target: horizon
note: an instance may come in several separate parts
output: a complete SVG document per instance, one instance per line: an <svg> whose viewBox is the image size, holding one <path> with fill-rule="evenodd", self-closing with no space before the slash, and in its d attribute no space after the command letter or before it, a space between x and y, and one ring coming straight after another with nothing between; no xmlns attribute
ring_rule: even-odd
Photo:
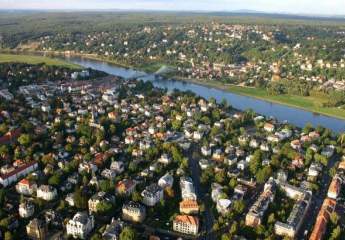
<svg viewBox="0 0 345 240"><path fill-rule="evenodd" d="M158 11L181 12L233 12L256 13L279 14L305 15L326 16L334 16L345 15L345 10L343 0L334 0L325 2L320 0L315 1L309 0L288 0L283 2L272 0L263 0L259 3L255 0L219 0L215 1L207 0L189 0L188 2L181 0L172 0L168 2L165 0L127 0L126 2L119 0L103 0L99 1L91 0L62 0L58 2L52 2L48 0L21 0L17 1L9 0L0 0L0 10L11 11L31 11L29 10L38 11L135 11Z"/></svg>

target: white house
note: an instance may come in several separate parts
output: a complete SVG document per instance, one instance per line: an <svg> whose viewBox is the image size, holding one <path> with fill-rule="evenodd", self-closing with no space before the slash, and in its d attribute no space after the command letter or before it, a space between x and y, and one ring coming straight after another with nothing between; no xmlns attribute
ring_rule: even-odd
<svg viewBox="0 0 345 240"><path fill-rule="evenodd" d="M170 173L167 173L159 179L158 184L162 189L163 187L163 189L172 187L173 185L174 178L173 177Z"/></svg>
<svg viewBox="0 0 345 240"><path fill-rule="evenodd" d="M202 146L201 149L201 151L202 155L207 156L211 156L212 152L211 148L210 148L206 146Z"/></svg>
<svg viewBox="0 0 345 240"><path fill-rule="evenodd" d="M28 218L32 216L34 214L35 208L33 203L29 201L25 201L19 205L19 214L21 218Z"/></svg>
<svg viewBox="0 0 345 240"><path fill-rule="evenodd" d="M49 185L41 185L37 190L37 198L40 198L47 201L51 201L55 199L57 196L57 190L53 187Z"/></svg>
<svg viewBox="0 0 345 240"><path fill-rule="evenodd" d="M160 158L159 157L158 162L166 165L171 163L172 161L172 159L167 155L169 154L162 154Z"/></svg>
<svg viewBox="0 0 345 240"><path fill-rule="evenodd" d="M86 239L89 233L93 230L94 226L94 218L91 214L90 216L85 212L79 212L74 215L73 219L69 220L66 226L67 235L71 235L74 238Z"/></svg>
<svg viewBox="0 0 345 240"><path fill-rule="evenodd" d="M145 188L145 189L141 194L141 195L143 198L142 202L146 205L149 206L153 206L163 199L163 189L159 186L157 184L153 184L149 186Z"/></svg>
<svg viewBox="0 0 345 240"><path fill-rule="evenodd" d="M182 195L182 199L185 200L197 200L197 198L195 190L192 179L189 177L181 177L180 180L180 186Z"/></svg>
<svg viewBox="0 0 345 240"><path fill-rule="evenodd" d="M117 173L122 173L124 170L124 163L121 161L113 161L111 164L110 169L115 171Z"/></svg>

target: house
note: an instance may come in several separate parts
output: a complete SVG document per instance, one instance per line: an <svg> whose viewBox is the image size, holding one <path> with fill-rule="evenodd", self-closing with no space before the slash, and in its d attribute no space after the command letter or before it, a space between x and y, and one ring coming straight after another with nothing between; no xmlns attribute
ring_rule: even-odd
<svg viewBox="0 0 345 240"><path fill-rule="evenodd" d="M33 219L32 219L26 227L26 232L29 239L36 240L44 240L49 238L47 238L48 232L47 225L44 221L40 219L35 218Z"/></svg>
<svg viewBox="0 0 345 240"><path fill-rule="evenodd" d="M102 239L105 240L119 240L120 238L120 234L123 228L124 223L121 221L116 220L113 218L110 224L107 224L105 229L102 235Z"/></svg>
<svg viewBox="0 0 345 240"><path fill-rule="evenodd" d="M173 185L174 177L169 173L167 173L159 179L158 184L161 188L165 189L166 188L171 188Z"/></svg>
<svg viewBox="0 0 345 240"><path fill-rule="evenodd" d="M238 162L237 165L237 169L244 171L249 165L249 163L247 162L248 161L242 160Z"/></svg>
<svg viewBox="0 0 345 240"><path fill-rule="evenodd" d="M308 170L308 177L312 177L316 178L322 170L322 167L319 163L313 162L310 166Z"/></svg>
<svg viewBox="0 0 345 240"><path fill-rule="evenodd" d="M330 145L326 146L323 150L322 148L321 155L322 155L328 158L332 157L334 153L335 149L336 148L332 145Z"/></svg>
<svg viewBox="0 0 345 240"><path fill-rule="evenodd" d="M322 240L325 233L326 232L328 223L330 219L331 214L334 212L336 206L336 202L334 199L326 198L323 203L321 209L318 214L316 221L314 225L313 230L309 238L309 240Z"/></svg>
<svg viewBox="0 0 345 240"><path fill-rule="evenodd" d="M202 170L204 170L211 166L211 161L206 159L202 159L199 161L199 165Z"/></svg>
<svg viewBox="0 0 345 240"><path fill-rule="evenodd" d="M226 199L218 199L216 208L218 212L219 213L223 215L229 212L230 211L231 201L232 200Z"/></svg>
<svg viewBox="0 0 345 240"><path fill-rule="evenodd" d="M89 215L85 212L77 212L72 219L69 220L66 226L66 229L67 235L73 236L71 237L75 238L86 239L89 233L93 230L94 226L94 217L91 215Z"/></svg>
<svg viewBox="0 0 345 240"><path fill-rule="evenodd" d="M274 201L276 186L276 185L273 179L269 179L267 183L265 185L264 190L256 201L251 207L248 213L246 214L245 223L247 226L256 227L260 225L261 225L262 219L270 203Z"/></svg>
<svg viewBox="0 0 345 240"><path fill-rule="evenodd" d="M124 163L121 161L113 161L110 166L110 169L115 171L115 172L119 174L123 172L124 170Z"/></svg>
<svg viewBox="0 0 345 240"><path fill-rule="evenodd" d="M194 131L193 135L193 139L197 141L202 139L203 135L204 135L203 132L198 131Z"/></svg>
<svg viewBox="0 0 345 240"><path fill-rule="evenodd" d="M202 146L201 148L201 152L203 156L211 156L212 152L212 149L206 146Z"/></svg>
<svg viewBox="0 0 345 240"><path fill-rule="evenodd" d="M40 198L47 201L51 201L55 199L57 196L57 190L53 187L49 185L41 185L37 190L37 198Z"/></svg>
<svg viewBox="0 0 345 240"><path fill-rule="evenodd" d="M197 200L197 198L193 182L191 178L189 177L181 177L180 180L180 186L182 195L182 199L185 200Z"/></svg>
<svg viewBox="0 0 345 240"><path fill-rule="evenodd" d="M192 214L198 214L199 212L199 206L196 200L184 200L179 203L180 213L189 215Z"/></svg>
<svg viewBox="0 0 345 240"><path fill-rule="evenodd" d="M276 234L280 236L286 236L292 239L294 239L299 231L310 205L311 199L311 194L307 192L305 192L303 197L299 198L294 205L292 210L286 222L282 222L278 221L276 222L274 227L275 231L275 235Z"/></svg>
<svg viewBox="0 0 345 240"><path fill-rule="evenodd" d="M96 213L98 212L98 208L97 208L100 203L115 203L115 197L107 193L103 192L99 192L95 194L88 200L88 205L90 214L94 212Z"/></svg>
<svg viewBox="0 0 345 240"><path fill-rule="evenodd" d="M37 184L34 183L24 178L16 184L16 189L17 193L28 196L31 196L37 189Z"/></svg>
<svg viewBox="0 0 345 240"><path fill-rule="evenodd" d="M264 126L264 130L268 132L273 132L275 130L275 126L273 124L269 123L265 123Z"/></svg>
<svg viewBox="0 0 345 240"><path fill-rule="evenodd" d="M224 155L222 150L221 149L217 149L213 152L212 157L212 159L216 161L223 161L224 159Z"/></svg>
<svg viewBox="0 0 345 240"><path fill-rule="evenodd" d="M297 139L292 141L291 140L290 146L295 150L300 150L302 146L301 142L299 142L301 141Z"/></svg>
<svg viewBox="0 0 345 240"><path fill-rule="evenodd" d="M68 204L68 205L72 207L75 206L74 193L70 193L66 195L65 200Z"/></svg>
<svg viewBox="0 0 345 240"><path fill-rule="evenodd" d="M129 195L135 190L136 184L133 180L128 179L124 179L116 184L115 189L116 193L120 195Z"/></svg>
<svg viewBox="0 0 345 240"><path fill-rule="evenodd" d="M342 182L341 178L337 175L335 175L332 180L328 190L327 196L332 199L336 200L339 195L341 188Z"/></svg>
<svg viewBox="0 0 345 240"><path fill-rule="evenodd" d="M19 206L19 214L21 218L27 218L31 217L34 213L35 209L35 207L33 203L29 201L26 201L22 202Z"/></svg>
<svg viewBox="0 0 345 240"><path fill-rule="evenodd" d="M123 205L122 210L122 215L123 219L127 221L138 222L143 222L146 216L146 210L144 206L138 203L132 201L128 203Z"/></svg>
<svg viewBox="0 0 345 240"><path fill-rule="evenodd" d="M83 162L79 164L78 171L80 173L84 172L84 171L88 173L93 173L97 172L98 168L95 164L86 162Z"/></svg>
<svg viewBox="0 0 345 240"><path fill-rule="evenodd" d="M111 180L115 179L116 176L116 172L113 170L109 169L105 169L101 172L101 176L107 179Z"/></svg>
<svg viewBox="0 0 345 240"><path fill-rule="evenodd" d="M158 162L163 164L166 165L170 164L172 161L172 159L167 155L169 154L162 154L160 158L159 157Z"/></svg>
<svg viewBox="0 0 345 240"><path fill-rule="evenodd" d="M163 199L163 189L159 186L156 184L151 184L151 185L146 187L145 189L141 194L141 195L143 198L143 203L148 206L153 206Z"/></svg>
<svg viewBox="0 0 345 240"><path fill-rule="evenodd" d="M199 226L199 221L198 217L187 215L177 215L173 221L173 229L174 231L189 235L196 235L198 234Z"/></svg>
<svg viewBox="0 0 345 240"><path fill-rule="evenodd" d="M5 187L6 187L16 182L21 178L26 176L30 173L34 171L38 168L38 163L34 161L29 163L23 164L17 167L9 168L12 170L4 172L2 171L0 175L0 184Z"/></svg>

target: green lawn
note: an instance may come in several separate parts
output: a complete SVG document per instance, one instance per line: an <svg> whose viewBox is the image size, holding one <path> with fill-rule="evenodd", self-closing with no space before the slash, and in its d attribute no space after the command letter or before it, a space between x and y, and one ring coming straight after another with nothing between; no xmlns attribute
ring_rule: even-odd
<svg viewBox="0 0 345 240"><path fill-rule="evenodd" d="M242 87L236 86L229 86L228 90L235 93L248 96L254 97L259 99L266 100L271 102L278 103L290 106L295 107L314 112L343 119L345 119L345 110L337 108L332 108L322 107L322 103L328 100L324 97L317 97L319 98L307 96L309 97L290 95L281 95L273 96L267 94L266 90L262 89Z"/></svg>
<svg viewBox="0 0 345 240"><path fill-rule="evenodd" d="M0 52L0 63L14 62L32 64L37 64L44 63L51 66L56 66L65 67L73 69L81 69L82 67L78 65L66 62L66 61L51 58L39 56L26 55L6 54L1 54Z"/></svg>

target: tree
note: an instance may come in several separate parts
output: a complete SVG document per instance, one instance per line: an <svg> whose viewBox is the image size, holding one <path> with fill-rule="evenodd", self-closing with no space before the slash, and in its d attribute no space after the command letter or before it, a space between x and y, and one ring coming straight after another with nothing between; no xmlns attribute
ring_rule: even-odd
<svg viewBox="0 0 345 240"><path fill-rule="evenodd" d="M136 191L135 190L132 194L132 201L137 202L141 202L142 201L142 197L140 193Z"/></svg>
<svg viewBox="0 0 345 240"><path fill-rule="evenodd" d="M238 214L242 214L245 208L245 205L243 201L241 200L236 200L238 201L234 201L233 208L234 211Z"/></svg>
<svg viewBox="0 0 345 240"><path fill-rule="evenodd" d="M257 172L256 177L258 183L263 183L271 176L272 172L272 170L270 166L267 166L261 169Z"/></svg>
<svg viewBox="0 0 345 240"><path fill-rule="evenodd" d="M88 200L86 196L84 195L86 194L83 194L81 189L80 188L78 189L74 192L74 196L75 206L80 209L86 209L88 204Z"/></svg>
<svg viewBox="0 0 345 240"><path fill-rule="evenodd" d="M55 186L59 186L61 182L61 177L59 173L56 173L54 174L49 178L48 183L51 185Z"/></svg>
<svg viewBox="0 0 345 240"><path fill-rule="evenodd" d="M229 182L229 186L232 190L233 189L236 187L237 183L237 182L236 178L231 178L231 180Z"/></svg>
<svg viewBox="0 0 345 240"><path fill-rule="evenodd" d="M6 231L4 235L4 240L12 240L13 238L12 233L10 231Z"/></svg>
<svg viewBox="0 0 345 240"><path fill-rule="evenodd" d="M3 207L5 203L6 195L5 189L0 189L0 207Z"/></svg>
<svg viewBox="0 0 345 240"><path fill-rule="evenodd" d="M97 207L97 212L99 212L101 214L106 214L110 212L111 211L113 207L112 203L108 202L107 202L101 201L103 202L98 203L96 209Z"/></svg>
<svg viewBox="0 0 345 240"><path fill-rule="evenodd" d="M331 236L332 237L329 239L334 240L340 239L341 233L342 232L340 227L338 225L337 227L333 229Z"/></svg>
<svg viewBox="0 0 345 240"><path fill-rule="evenodd" d="M137 239L137 235L136 231L132 228L127 226L126 228L125 226L120 235L120 240L133 240Z"/></svg>
<svg viewBox="0 0 345 240"><path fill-rule="evenodd" d="M339 216L336 212L332 212L330 216L330 221L331 219L332 224L336 225L337 224L339 220Z"/></svg>
<svg viewBox="0 0 345 240"><path fill-rule="evenodd" d="M259 168L261 164L261 162L262 154L260 150L256 150L253 155L252 159L250 160L249 167L250 172L255 175L259 169Z"/></svg>
<svg viewBox="0 0 345 240"><path fill-rule="evenodd" d="M31 143L31 139L30 135L26 134L22 134L18 139L18 141L21 145L26 146L27 146Z"/></svg>

